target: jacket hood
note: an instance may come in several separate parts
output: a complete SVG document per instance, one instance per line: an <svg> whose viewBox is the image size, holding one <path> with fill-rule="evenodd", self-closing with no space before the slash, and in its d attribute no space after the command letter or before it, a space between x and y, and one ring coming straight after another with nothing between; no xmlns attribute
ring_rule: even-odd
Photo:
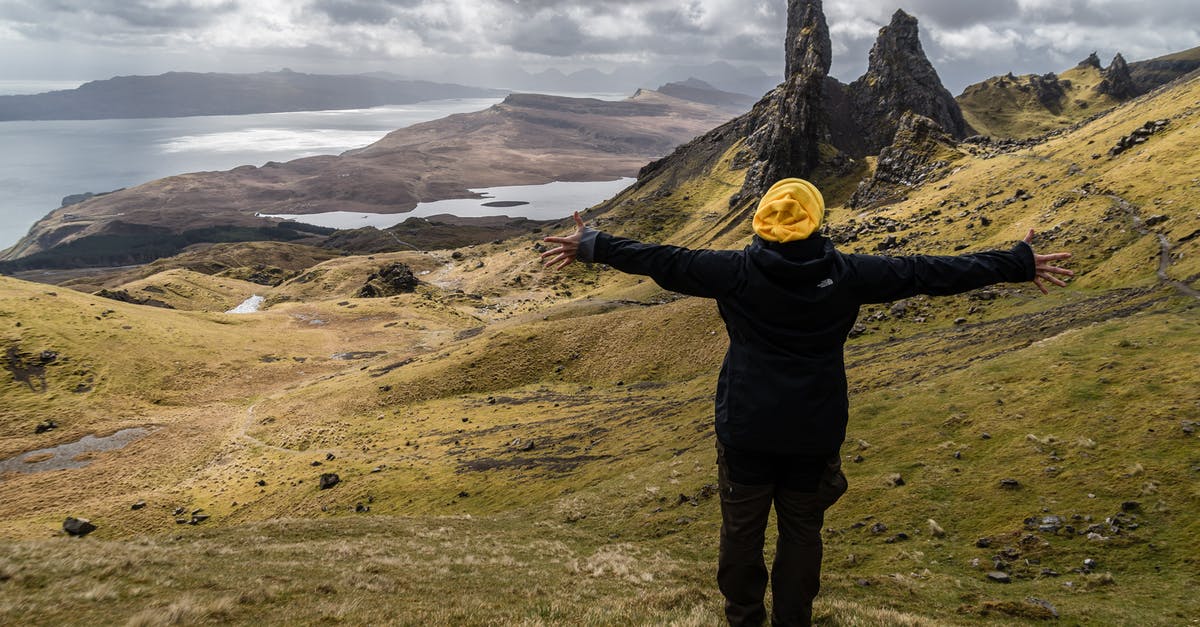
<svg viewBox="0 0 1200 627"><path fill-rule="evenodd" d="M790 284L809 281L815 283L833 276L836 251L831 241L823 236L815 235L807 239L785 243L771 242L756 236L746 250L751 263L764 275L773 281Z"/></svg>

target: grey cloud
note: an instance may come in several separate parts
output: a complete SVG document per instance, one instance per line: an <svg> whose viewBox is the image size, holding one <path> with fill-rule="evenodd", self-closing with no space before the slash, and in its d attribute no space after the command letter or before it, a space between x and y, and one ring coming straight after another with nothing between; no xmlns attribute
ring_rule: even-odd
<svg viewBox="0 0 1200 627"><path fill-rule="evenodd" d="M383 24L388 22L396 16L396 9L388 3L371 0L317 0L312 6L313 10L326 16L336 24Z"/></svg>
<svg viewBox="0 0 1200 627"><path fill-rule="evenodd" d="M502 41L516 51L555 57L563 57L581 54L594 54L617 53L631 49L637 49L636 45L628 41L610 40L591 36L584 25L563 14L551 13L542 13L533 19L516 22L511 31Z"/></svg>
<svg viewBox="0 0 1200 627"><path fill-rule="evenodd" d="M956 28L982 23L992 22L1009 18L1019 13L1016 0L989 0L985 2L952 1L938 0L906 0L904 7L906 12L917 17L923 24L927 23Z"/></svg>
<svg viewBox="0 0 1200 627"><path fill-rule="evenodd" d="M62 13L108 17L138 29L165 29L196 28L209 23L217 16L239 10L238 0L228 0L215 7L198 5L182 0L162 5L144 0L97 0L82 6L73 3L57 2L50 5L55 12Z"/></svg>
<svg viewBox="0 0 1200 627"><path fill-rule="evenodd" d="M650 26L654 32L669 33L687 33L696 35L711 34L714 30L710 27L705 27L696 20L696 3L689 10L674 8L649 11L645 17L646 24Z"/></svg>
<svg viewBox="0 0 1200 627"><path fill-rule="evenodd" d="M326 16L336 24L359 24L376 25L385 24L395 18L402 16L402 10L416 7L423 4L422 0L317 0L309 7L313 10Z"/></svg>

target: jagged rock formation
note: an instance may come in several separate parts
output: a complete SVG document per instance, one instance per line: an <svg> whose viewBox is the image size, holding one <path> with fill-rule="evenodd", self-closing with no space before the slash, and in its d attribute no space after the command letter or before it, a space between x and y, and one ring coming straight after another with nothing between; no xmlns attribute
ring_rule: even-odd
<svg viewBox="0 0 1200 627"><path fill-rule="evenodd" d="M411 268L403 263L394 263L380 268L369 276L366 282L358 291L355 296L359 298L378 298L413 292L419 284L419 280L415 276Z"/></svg>
<svg viewBox="0 0 1200 627"><path fill-rule="evenodd" d="M1140 92L1132 77L1129 66L1121 54L1117 53L1109 66L1102 71L1103 80L1096 88L1098 92L1123 100L1138 96Z"/></svg>
<svg viewBox="0 0 1200 627"><path fill-rule="evenodd" d="M741 163L749 163L743 189L730 200L734 206L759 197L776 181L783 178L807 176L817 165L819 157L819 143L827 134L824 116L824 94L826 81L832 60L831 40L820 0L789 0L786 51L786 81L759 103L749 115L746 126L753 129L746 143L746 152L738 158Z"/></svg>
<svg viewBox="0 0 1200 627"><path fill-rule="evenodd" d="M1097 52L1093 51L1088 57L1079 63L1076 67L1083 68L1091 67L1098 70L1103 68Z"/></svg>
<svg viewBox="0 0 1200 627"><path fill-rule="evenodd" d="M896 132L894 143L879 153L875 174L869 179L862 181L848 203L851 208L870 207L895 200L910 188L926 182L945 170L950 163L964 155L955 148L956 142L934 121L924 116L909 112L904 115Z"/></svg>
<svg viewBox="0 0 1200 627"><path fill-rule="evenodd" d="M881 29L877 40L870 53L868 71L847 88L852 107L854 121L863 136L863 154L875 154L891 143L903 115L909 111L930 118L952 136L960 139L968 136L968 128L958 104L942 84L936 71L926 56L920 43L917 19L898 9L889 25Z"/></svg>

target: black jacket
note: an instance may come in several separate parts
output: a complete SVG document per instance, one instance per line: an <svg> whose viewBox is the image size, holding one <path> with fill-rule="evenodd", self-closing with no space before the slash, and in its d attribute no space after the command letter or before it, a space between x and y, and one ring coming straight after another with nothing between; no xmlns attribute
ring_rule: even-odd
<svg viewBox="0 0 1200 627"><path fill-rule="evenodd" d="M843 355L843 345L863 304L888 302L919 294L944 295L959 293L1001 282L1023 282L1035 277L1033 249L1022 241L1009 251L994 251L958 256L919 256L891 257L840 253L824 236L780 245L757 238L743 250L691 250L673 246L648 244L587 229L582 239L578 259L607 264L623 272L649 276L666 290L715 299L731 341L719 375L716 399L716 434L724 445L741 451L822 457L835 456L844 440L848 415L848 397Z"/></svg>

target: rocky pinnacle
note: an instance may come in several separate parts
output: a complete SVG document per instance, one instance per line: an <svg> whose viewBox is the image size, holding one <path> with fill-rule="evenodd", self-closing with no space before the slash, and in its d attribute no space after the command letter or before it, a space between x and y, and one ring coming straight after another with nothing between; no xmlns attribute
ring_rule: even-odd
<svg viewBox="0 0 1200 627"><path fill-rule="evenodd" d="M788 79L805 70L818 70L823 75L827 75L831 66L832 56L830 36L820 0L788 0L788 25L785 44L786 61L785 68L785 75Z"/></svg>
<svg viewBox="0 0 1200 627"><path fill-rule="evenodd" d="M789 0L787 38L785 45L787 75L784 83L757 105L752 113L751 133L746 146L750 163L742 190L730 202L734 206L759 197L776 181L783 178L807 176L816 167L819 156L819 143L827 133L824 116L824 84L830 68L832 57L830 36L820 0Z"/></svg>
<svg viewBox="0 0 1200 627"><path fill-rule="evenodd" d="M1102 70L1102 82L1095 88L1101 93L1109 95L1120 100L1125 100L1139 95L1139 91L1132 77L1129 66L1121 54L1117 53L1108 67Z"/></svg>
<svg viewBox="0 0 1200 627"><path fill-rule="evenodd" d="M864 133L869 154L874 154L891 143L902 116L909 111L932 119L948 133L957 138L964 138L968 130L958 104L942 84L936 71L926 56L920 43L917 19L899 9L894 15L890 24L880 30L879 36L870 53L867 73L850 85L848 89L857 123Z"/></svg>

